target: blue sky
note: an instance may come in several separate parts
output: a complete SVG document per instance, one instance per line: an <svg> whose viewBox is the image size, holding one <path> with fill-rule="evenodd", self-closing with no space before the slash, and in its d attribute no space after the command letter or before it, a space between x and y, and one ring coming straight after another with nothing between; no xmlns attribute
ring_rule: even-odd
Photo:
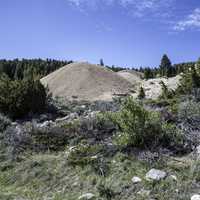
<svg viewBox="0 0 200 200"><path fill-rule="evenodd" d="M173 63L188 61L196 61L200 55L200 0L0 0L0 58L52 58L68 60L71 59L78 61L88 61L94 63L98 63L100 58L104 59L105 64L123 66L155 66L159 65L162 55L167 52Z"/></svg>

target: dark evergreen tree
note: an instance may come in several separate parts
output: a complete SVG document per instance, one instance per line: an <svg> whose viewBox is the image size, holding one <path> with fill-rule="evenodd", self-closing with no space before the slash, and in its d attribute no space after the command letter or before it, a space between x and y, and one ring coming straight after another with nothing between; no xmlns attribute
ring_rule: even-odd
<svg viewBox="0 0 200 200"><path fill-rule="evenodd" d="M60 61L48 59L47 60L37 59L24 59L20 60L17 59L13 60L0 60L0 75L5 74L11 79L13 80L16 79L20 80L24 78L28 78L25 76L31 76L33 75L40 78L56 70L65 65L72 63L72 61ZM31 74L31 75L29 74L30 72Z"/></svg>
<svg viewBox="0 0 200 200"><path fill-rule="evenodd" d="M196 67L192 67L188 69L182 74L181 82L180 80L180 85L177 90L180 93L186 94L190 94L194 89L196 89L200 88L200 76L196 69Z"/></svg>
<svg viewBox="0 0 200 200"><path fill-rule="evenodd" d="M140 99L144 99L146 95L145 94L144 88L142 87L141 86L139 91L138 98Z"/></svg>
<svg viewBox="0 0 200 200"><path fill-rule="evenodd" d="M7 115L12 118L19 118L24 116L30 113L41 113L45 108L48 99L48 95L46 90L44 86L41 84L39 80L28 79L26 80L11 80L8 76L4 75L3 74L0 78L0 111L6 115Z"/></svg>
<svg viewBox="0 0 200 200"><path fill-rule="evenodd" d="M174 97L175 93L173 90L169 90L166 84L162 81L160 83L162 91L162 92L159 98L162 99L170 99Z"/></svg>
<svg viewBox="0 0 200 200"><path fill-rule="evenodd" d="M154 78L154 74L153 69L149 68L145 68L144 71L144 78L147 79Z"/></svg>
<svg viewBox="0 0 200 200"><path fill-rule="evenodd" d="M200 57L195 65L195 67L198 73L200 74Z"/></svg>
<svg viewBox="0 0 200 200"><path fill-rule="evenodd" d="M21 79L19 80L23 79L24 75L22 63L17 63L15 70L14 77L14 79L17 79L15 80L19 79Z"/></svg>
<svg viewBox="0 0 200 200"><path fill-rule="evenodd" d="M100 65L103 66L104 66L104 62L103 59L100 59Z"/></svg>
<svg viewBox="0 0 200 200"><path fill-rule="evenodd" d="M161 78L162 76L166 76L169 77L174 75L174 71L170 60L166 54L164 54L164 56L162 58L160 66L160 71L159 69L160 73Z"/></svg>

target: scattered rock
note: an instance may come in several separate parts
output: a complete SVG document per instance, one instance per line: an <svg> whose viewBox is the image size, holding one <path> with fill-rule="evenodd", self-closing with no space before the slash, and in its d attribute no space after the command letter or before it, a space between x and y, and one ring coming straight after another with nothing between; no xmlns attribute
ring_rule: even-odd
<svg viewBox="0 0 200 200"><path fill-rule="evenodd" d="M82 105L81 107L82 109L86 109L86 105Z"/></svg>
<svg viewBox="0 0 200 200"><path fill-rule="evenodd" d="M72 185L72 186L76 187L80 184L78 182L74 182Z"/></svg>
<svg viewBox="0 0 200 200"><path fill-rule="evenodd" d="M200 200L200 195L196 194L192 196L191 199L192 200Z"/></svg>
<svg viewBox="0 0 200 200"><path fill-rule="evenodd" d="M21 135L23 131L21 126L19 125L17 125L15 129L16 131L15 135L16 134L17 135Z"/></svg>
<svg viewBox="0 0 200 200"><path fill-rule="evenodd" d="M95 155L90 157L92 158L90 159L94 159L94 160L99 158L97 157L99 156Z"/></svg>
<svg viewBox="0 0 200 200"><path fill-rule="evenodd" d="M167 176L166 172L159 170L155 169L151 169L146 175L146 179L149 180L153 180L158 181L165 178Z"/></svg>
<svg viewBox="0 0 200 200"><path fill-rule="evenodd" d="M199 157L200 155L200 145L196 147L196 152L198 155Z"/></svg>
<svg viewBox="0 0 200 200"><path fill-rule="evenodd" d="M66 117L56 119L55 121L57 122L61 122L65 121L69 119L69 116L64 116Z"/></svg>
<svg viewBox="0 0 200 200"><path fill-rule="evenodd" d="M94 194L90 193L86 193L82 195L77 199L82 200L89 200L94 198L96 196Z"/></svg>
<svg viewBox="0 0 200 200"><path fill-rule="evenodd" d="M175 181L177 181L178 180L176 176L175 175L171 175L168 177Z"/></svg>
<svg viewBox="0 0 200 200"><path fill-rule="evenodd" d="M43 114L39 115L39 117L35 119L39 122L42 122L50 120L54 119L53 118L52 114L48 113Z"/></svg>
<svg viewBox="0 0 200 200"><path fill-rule="evenodd" d="M142 189L138 192L137 193L137 194L143 196L144 197L149 196L151 191L149 190Z"/></svg>
<svg viewBox="0 0 200 200"><path fill-rule="evenodd" d="M72 113L70 114L69 115L69 119L73 120L78 118L80 116L76 113Z"/></svg>
<svg viewBox="0 0 200 200"><path fill-rule="evenodd" d="M45 128L49 127L54 124L53 121L49 120L51 121L46 121L40 124L38 124L38 127L41 128Z"/></svg>
<svg viewBox="0 0 200 200"><path fill-rule="evenodd" d="M139 183L143 180L140 178L135 176L135 177L132 178L132 182L135 184Z"/></svg>
<svg viewBox="0 0 200 200"><path fill-rule="evenodd" d="M17 126L18 125L17 122L13 122L12 121L11 126Z"/></svg>
<svg viewBox="0 0 200 200"><path fill-rule="evenodd" d="M70 149L69 150L70 152L75 150L76 148L76 146L72 146L68 148Z"/></svg>

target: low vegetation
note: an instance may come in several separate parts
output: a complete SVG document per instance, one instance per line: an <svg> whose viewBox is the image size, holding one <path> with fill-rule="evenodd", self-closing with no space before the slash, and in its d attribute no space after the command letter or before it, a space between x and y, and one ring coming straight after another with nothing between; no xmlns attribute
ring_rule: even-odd
<svg viewBox="0 0 200 200"><path fill-rule="evenodd" d="M47 103L48 94L45 88L40 82L39 80L28 79L26 80L16 80L12 81L5 75L0 78L0 111L5 114L6 114L12 118L17 118L22 117L29 114L30 113L39 113L43 111L44 110Z"/></svg>
<svg viewBox="0 0 200 200"><path fill-rule="evenodd" d="M161 120L161 115L158 113L145 110L142 106L135 102L132 98L128 98L124 103L122 107L121 111L114 113L110 114L111 120L117 125L119 132L115 139L118 144L123 147L131 146L135 147L146 148L150 149L150 148L154 149L155 147L162 146L171 147L180 145L183 141L184 138L182 138L180 133L176 126Z"/></svg>
<svg viewBox="0 0 200 200"><path fill-rule="evenodd" d="M161 82L162 93L157 100L146 99L144 90L141 86L138 98L117 98L111 102L66 102L60 103L59 99L52 101L53 111L50 109L48 92L35 76L18 79L12 78L5 75L1 76L0 83L0 138L0 200L40 200L44 199L57 200L75 200L90 197L95 200L118 200L122 199L129 200L153 199L166 200L190 200L192 195L199 193L200 183L200 166L198 148L200 144L200 95L199 90L200 71L198 62L195 68L184 70L180 84L177 90L173 91L168 89L164 82ZM170 60L165 55L160 68L159 74L163 76L176 75L177 71L172 68ZM146 179L146 174L152 169L158 169L165 172L166 176L158 181ZM134 181L133 177L137 177L138 183ZM34 112L38 117L33 117ZM159 75L156 73L150 76ZM104 65L103 60L100 65Z"/></svg>

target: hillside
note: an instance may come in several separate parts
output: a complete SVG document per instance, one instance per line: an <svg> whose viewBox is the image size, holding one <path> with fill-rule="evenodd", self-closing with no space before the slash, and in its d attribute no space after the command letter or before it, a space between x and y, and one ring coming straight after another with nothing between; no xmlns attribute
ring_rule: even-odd
<svg viewBox="0 0 200 200"><path fill-rule="evenodd" d="M162 91L160 83L162 80L168 88L169 89L175 90L178 87L181 76L179 75L177 75L177 76L169 78L156 78L147 80L143 80L141 83L141 85L144 89L145 90L146 98L151 99L157 99L161 93Z"/></svg>
<svg viewBox="0 0 200 200"><path fill-rule="evenodd" d="M42 79L43 86L38 80L11 80L6 77L2 77L0 90L2 111L4 115L0 114L0 200L43 200L47 199L56 200L134 200L148 199L169 200L194 200L199 198L200 178L200 107L199 99L200 74L193 69L186 71L179 83L180 75L170 78L164 77L146 80L139 77L143 75L132 70L125 70L117 73L103 67L86 63L74 63L63 67ZM137 97L139 86L143 86L146 95L146 99L122 98L118 100L110 101L113 95L123 96L127 93L135 92L132 96ZM162 91L165 95L157 98L161 93L160 81L165 83L169 89L175 89L179 84L179 89L170 94L166 89ZM66 99L48 99L44 85L48 85L53 95L68 98ZM90 100L88 101L67 101L74 98L78 100ZM108 101L94 101L96 100L110 100Z"/></svg>
<svg viewBox="0 0 200 200"><path fill-rule="evenodd" d="M99 66L90 64L85 62L86 63L73 63L63 67L56 71L41 79L41 81L44 85L48 85L48 86L54 97L56 96L63 97L69 99L87 100L91 101L100 100L111 100L114 95L125 95L130 92L133 87L131 83L116 73L106 68Z"/></svg>
<svg viewBox="0 0 200 200"><path fill-rule="evenodd" d="M128 81L133 84L136 84L141 81L141 79L143 76L143 74L134 70L124 70L117 72L118 75L122 77Z"/></svg>

